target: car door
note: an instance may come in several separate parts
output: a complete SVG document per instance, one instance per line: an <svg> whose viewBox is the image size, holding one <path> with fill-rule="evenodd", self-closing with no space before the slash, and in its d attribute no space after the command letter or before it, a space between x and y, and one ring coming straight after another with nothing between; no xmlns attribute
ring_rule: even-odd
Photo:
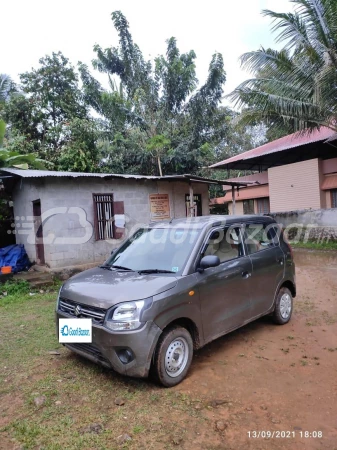
<svg viewBox="0 0 337 450"><path fill-rule="evenodd" d="M277 223L250 223L245 225L245 245L246 251L252 263L252 275L251 279L252 289L252 318L268 312L272 307L277 288L284 277L285 257L283 252L279 244Z"/></svg>
<svg viewBox="0 0 337 450"><path fill-rule="evenodd" d="M220 260L220 266L209 268L200 273L196 273L197 283L200 296L201 312L205 343L223 334L242 325L249 319L251 307L249 282L252 271L252 264L250 259L245 253L241 231L239 227L227 227L213 230L206 239L200 253L200 258L208 254L213 254L218 256Z"/></svg>

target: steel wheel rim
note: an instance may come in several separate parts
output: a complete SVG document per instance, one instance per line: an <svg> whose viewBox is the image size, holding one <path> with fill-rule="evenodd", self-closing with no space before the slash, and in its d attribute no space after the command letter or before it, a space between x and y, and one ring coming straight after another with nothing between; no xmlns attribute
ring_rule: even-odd
<svg viewBox="0 0 337 450"><path fill-rule="evenodd" d="M287 319L290 315L291 311L291 298L289 294L285 293L286 294L283 294L280 300L280 313L283 319Z"/></svg>
<svg viewBox="0 0 337 450"><path fill-rule="evenodd" d="M165 370L168 375L173 378L177 377L183 372L186 367L188 361L189 355L189 349L188 344L185 338L179 337L172 341L168 347L165 356Z"/></svg>

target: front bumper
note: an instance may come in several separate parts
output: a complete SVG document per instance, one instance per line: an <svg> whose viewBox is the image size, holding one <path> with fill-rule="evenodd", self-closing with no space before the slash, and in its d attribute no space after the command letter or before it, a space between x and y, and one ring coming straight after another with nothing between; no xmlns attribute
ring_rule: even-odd
<svg viewBox="0 0 337 450"><path fill-rule="evenodd" d="M92 324L92 334L93 336L91 344L64 344L66 347L80 355L96 363L112 369L121 374L136 377L147 377L149 372L153 353L159 337L162 331L155 323L149 321L139 330L127 332L113 332L102 326ZM132 361L127 363L123 363L119 356L125 350L130 350L133 357ZM56 313L56 325L57 339L59 335L59 318L69 318L69 316L58 311Z"/></svg>

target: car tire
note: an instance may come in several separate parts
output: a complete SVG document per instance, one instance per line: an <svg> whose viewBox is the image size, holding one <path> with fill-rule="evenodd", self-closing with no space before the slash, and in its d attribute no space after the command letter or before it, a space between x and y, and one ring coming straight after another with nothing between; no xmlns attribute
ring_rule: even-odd
<svg viewBox="0 0 337 450"><path fill-rule="evenodd" d="M273 319L276 324L282 325L288 323L291 318L293 309L293 298L291 293L289 289L283 286L279 291L276 300L275 309L273 313Z"/></svg>
<svg viewBox="0 0 337 450"><path fill-rule="evenodd" d="M155 352L152 369L152 373L156 381L166 387L172 387L180 383L186 376L191 364L193 356L193 341L189 332L184 328L180 326L174 326L164 331L160 337Z"/></svg>

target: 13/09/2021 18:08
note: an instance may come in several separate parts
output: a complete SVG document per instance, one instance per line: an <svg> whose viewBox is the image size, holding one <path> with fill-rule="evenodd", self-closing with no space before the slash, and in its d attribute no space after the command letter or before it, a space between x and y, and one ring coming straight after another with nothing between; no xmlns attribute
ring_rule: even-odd
<svg viewBox="0 0 337 450"><path fill-rule="evenodd" d="M319 431L287 430L264 430L256 431L258 430L253 430L247 432L249 438L260 438L265 439L274 438L278 439L283 438L287 439L299 437L300 438L323 438L323 431Z"/></svg>

